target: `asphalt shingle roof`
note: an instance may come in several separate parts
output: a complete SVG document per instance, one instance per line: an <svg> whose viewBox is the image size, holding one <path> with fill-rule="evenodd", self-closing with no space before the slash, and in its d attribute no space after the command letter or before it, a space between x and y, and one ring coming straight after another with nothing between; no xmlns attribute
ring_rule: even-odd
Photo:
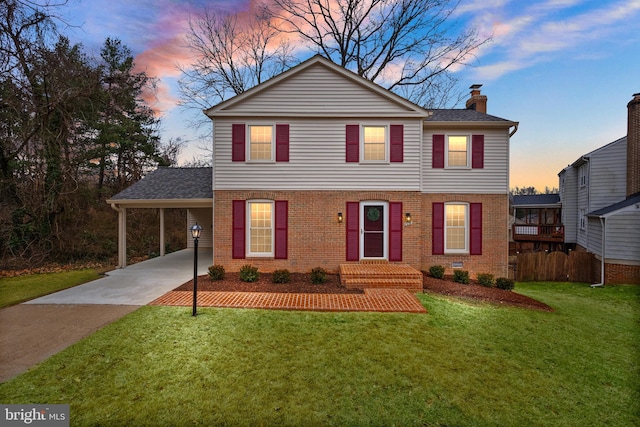
<svg viewBox="0 0 640 427"><path fill-rule="evenodd" d="M636 204L640 204L640 194L636 195L628 198L622 201L592 212L587 215L590 216L600 216L608 214L616 211L623 208Z"/></svg>
<svg viewBox="0 0 640 427"><path fill-rule="evenodd" d="M213 194L212 189L212 167L188 168L175 168L161 167L147 175L142 179L111 198L113 200L159 200L182 199L207 199L212 198Z"/></svg>
<svg viewBox="0 0 640 427"><path fill-rule="evenodd" d="M542 205L551 205L560 203L560 198L559 194L541 194L537 195L513 195L513 206L519 206Z"/></svg>
<svg viewBox="0 0 640 427"><path fill-rule="evenodd" d="M425 121L442 122L509 122L508 120L494 116L478 112L479 111L468 109L432 109L433 114Z"/></svg>

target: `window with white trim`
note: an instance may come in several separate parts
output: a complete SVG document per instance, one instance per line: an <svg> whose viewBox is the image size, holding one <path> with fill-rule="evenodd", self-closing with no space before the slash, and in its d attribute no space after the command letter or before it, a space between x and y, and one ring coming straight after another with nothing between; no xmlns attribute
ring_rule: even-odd
<svg viewBox="0 0 640 427"><path fill-rule="evenodd" d="M586 230L586 210L584 209L580 209L579 212L579 226L580 230Z"/></svg>
<svg viewBox="0 0 640 427"><path fill-rule="evenodd" d="M254 161L269 161L273 160L274 144L274 126L270 125L249 125L249 160Z"/></svg>
<svg viewBox="0 0 640 427"><path fill-rule="evenodd" d="M468 252L469 231L468 208L468 204L464 203L447 203L445 206L445 231L444 236L445 242L445 253L464 253Z"/></svg>
<svg viewBox="0 0 640 427"><path fill-rule="evenodd" d="M247 256L273 256L274 252L273 248L274 236L274 203L271 201L248 201L247 230Z"/></svg>
<svg viewBox="0 0 640 427"><path fill-rule="evenodd" d="M447 138L447 145L446 149L447 157L447 167L459 167L464 168L469 166L469 156L470 150L469 137L464 135L449 135Z"/></svg>
<svg viewBox="0 0 640 427"><path fill-rule="evenodd" d="M373 162L382 162L387 161L388 143L388 126L374 126L366 125L362 127L362 160L366 162L370 161Z"/></svg>
<svg viewBox="0 0 640 427"><path fill-rule="evenodd" d="M580 187L583 187L587 185L588 181L588 168L587 170L588 163L585 163L579 167L579 183Z"/></svg>

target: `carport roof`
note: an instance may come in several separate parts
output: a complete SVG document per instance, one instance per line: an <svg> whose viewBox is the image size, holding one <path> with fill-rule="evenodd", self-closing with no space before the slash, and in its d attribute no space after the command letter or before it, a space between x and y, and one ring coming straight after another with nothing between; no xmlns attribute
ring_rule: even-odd
<svg viewBox="0 0 640 427"><path fill-rule="evenodd" d="M106 201L111 204L126 205L130 206L138 204L143 205L186 207L191 207L202 204L211 203L213 198L212 183L212 168L208 167L190 168L179 168L161 167L147 175L141 180Z"/></svg>

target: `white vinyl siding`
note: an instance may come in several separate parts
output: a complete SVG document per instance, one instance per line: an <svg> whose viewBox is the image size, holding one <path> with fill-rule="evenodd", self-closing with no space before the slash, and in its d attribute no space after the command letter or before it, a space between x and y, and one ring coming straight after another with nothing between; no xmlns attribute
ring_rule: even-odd
<svg viewBox="0 0 640 427"><path fill-rule="evenodd" d="M578 215L577 200L577 176L575 168L567 168L562 173L560 179L560 194L562 206L562 224L564 225L565 237L565 243L576 243L577 236L578 224L576 220Z"/></svg>
<svg viewBox="0 0 640 427"><path fill-rule="evenodd" d="M362 85L357 84L320 64L309 67L303 72L292 76L265 90L234 104L230 108L234 114L258 116L266 111L270 114L290 114L314 116L330 114L335 117L354 116L354 112L361 114L370 113L388 117L411 114L415 114L415 110L409 110L406 106L398 104Z"/></svg>
<svg viewBox="0 0 640 427"><path fill-rule="evenodd" d="M593 152L590 157L589 166L589 176L587 185L589 189L589 202L588 211L591 212L609 206L626 198L626 139L622 139Z"/></svg>
<svg viewBox="0 0 640 427"><path fill-rule="evenodd" d="M626 212L608 217L605 224L606 232L606 258L610 259L626 261L637 264L636 265L640 264L640 212Z"/></svg>
<svg viewBox="0 0 640 427"><path fill-rule="evenodd" d="M460 168L442 168L436 169L432 168L432 160L433 156L432 145L433 134L461 135L454 130L446 131L442 130L434 131L430 129L423 134L423 163L422 186L425 193L507 194L509 190L509 139L507 130L483 129L465 131L465 134L484 134L484 167L480 169ZM470 141L467 150L471 149Z"/></svg>
<svg viewBox="0 0 640 427"><path fill-rule="evenodd" d="M400 121L387 121L388 125L397 124L404 124L404 161L396 163L347 163L345 158L346 154L346 125L356 123L369 124L372 120L334 119L318 119L277 117L273 119L275 123L286 123L290 125L289 142L289 163L245 163L239 164L231 162L231 124L244 122L240 119L217 119L214 128L215 132L214 157L214 181L216 190L379 190L420 191L420 144L422 132L422 121L418 119L407 119Z"/></svg>

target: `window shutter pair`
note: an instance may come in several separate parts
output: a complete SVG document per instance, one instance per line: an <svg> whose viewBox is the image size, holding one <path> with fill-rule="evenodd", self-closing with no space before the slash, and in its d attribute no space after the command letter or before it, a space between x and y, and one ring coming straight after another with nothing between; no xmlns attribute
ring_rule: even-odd
<svg viewBox="0 0 640 427"><path fill-rule="evenodd" d="M234 200L232 203L232 259L244 259L246 256L246 200ZM288 259L288 201L275 201L274 205L274 235L275 239L274 246L274 259Z"/></svg>
<svg viewBox="0 0 640 427"><path fill-rule="evenodd" d="M482 255L482 203L470 203L469 208L469 245L470 255ZM444 243L445 223L445 214L444 203L432 203L432 255L441 255L445 253Z"/></svg>
<svg viewBox="0 0 640 427"><path fill-rule="evenodd" d="M403 125L390 125L389 134L390 162L403 162L404 140L404 132ZM360 142L359 138L360 134L360 125L346 125L346 162L359 162L360 158L359 154Z"/></svg>
<svg viewBox="0 0 640 427"><path fill-rule="evenodd" d="M242 123L240 124L232 124L232 161L237 162L244 162L246 159L246 125ZM276 124L276 162L289 162L289 124Z"/></svg>
<svg viewBox="0 0 640 427"><path fill-rule="evenodd" d="M432 137L432 168L445 168L445 153L446 149L445 144L445 135L441 134L434 134ZM472 135L471 146L471 154L472 158L471 165L472 169L480 168L480 169L484 167L484 135Z"/></svg>
<svg viewBox="0 0 640 427"><path fill-rule="evenodd" d="M347 202L346 207L346 261L359 261L360 257L360 249L359 245L360 241L360 202ZM388 253L389 261L395 262L402 261L402 233L403 227L402 202L389 202L389 249Z"/></svg>

